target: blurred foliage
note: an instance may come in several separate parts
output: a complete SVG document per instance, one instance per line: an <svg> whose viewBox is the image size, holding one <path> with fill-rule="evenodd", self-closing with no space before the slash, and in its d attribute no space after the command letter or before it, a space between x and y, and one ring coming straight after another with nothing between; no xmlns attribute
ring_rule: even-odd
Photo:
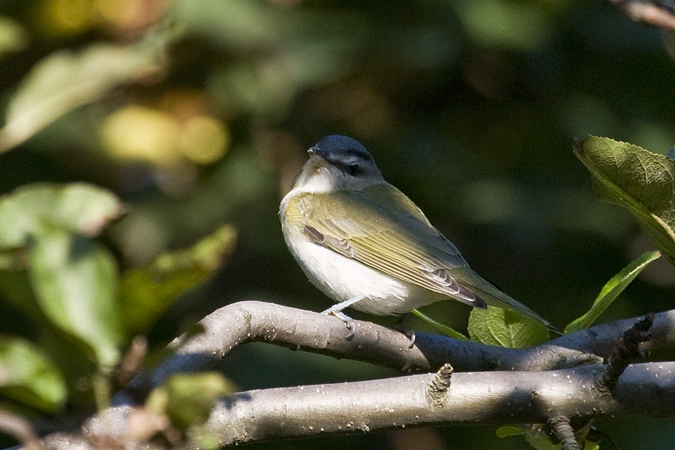
<svg viewBox="0 0 675 450"><path fill-rule="evenodd" d="M131 334L149 332L150 343L159 346L190 323L223 304L247 298L264 299L319 311L330 303L308 283L284 247L276 214L279 202L306 157L304 151L326 134L344 133L361 141L374 155L387 180L409 195L459 248L475 270L560 327L585 313L605 281L654 245L639 232L629 213L594 199L586 171L570 151L574 136L599 135L630 142L663 154L674 144L673 37L628 19L603 1L557 0L322 0L0 0L0 101L4 119L0 133L0 193L12 193L2 202L14 202L28 183L86 182L106 189L123 202L126 214L115 220L101 208L90 228L69 222L87 212L63 208L56 188L48 218L37 200L25 204L33 217L25 218L27 239L0 252L0 336L22 336L36 354L46 354L69 381L67 411L86 412L96 373L118 357L108 349L91 348L90 335L63 319L65 288L111 299L104 311L89 311L115 343L126 343ZM225 371L242 389L376 377L391 373L365 365L255 345L233 353ZM409 442L470 448L523 448L523 440L497 438L490 428L404 430L367 436L284 443L284 448L343 447L361 438L363 445L394 448ZM673 268L662 258L651 264L602 317L609 320L672 308ZM654 419L637 429L620 419L597 422L621 447L640 446L647 439L673 440L673 430ZM227 223L231 239L215 232L215 258L228 256L236 232L237 246L214 278L197 287L214 268L198 257L200 241ZM457 329L466 328L468 308L444 303L427 307L424 311ZM97 273L110 275L107 286L69 284ZM167 297L126 319L138 298ZM47 396L36 388L37 401L60 406L56 390ZM46 327L44 303L52 304L55 327ZM180 272L186 281L180 286L160 286ZM118 294L139 288L126 307ZM83 259L73 260L66 249L78 249ZM174 302L174 295L190 287L193 292ZM56 418L43 408L41 423ZM422 331L427 325L415 320L412 327ZM40 356L30 356L38 368Z"/></svg>
<svg viewBox="0 0 675 450"><path fill-rule="evenodd" d="M146 402L146 407L157 414L168 414L171 418L171 422L177 427L183 430L192 425L200 425L205 423L216 400L223 395L236 392L237 388L221 374L217 372L205 372L198 374L176 374L168 378L164 384L151 392Z"/></svg>
<svg viewBox="0 0 675 450"><path fill-rule="evenodd" d="M49 359L36 347L23 339L11 337L4 337L0 343L0 384L0 393L10 398L15 398L23 404L51 412L58 411L66 401L66 385L62 375Z"/></svg>

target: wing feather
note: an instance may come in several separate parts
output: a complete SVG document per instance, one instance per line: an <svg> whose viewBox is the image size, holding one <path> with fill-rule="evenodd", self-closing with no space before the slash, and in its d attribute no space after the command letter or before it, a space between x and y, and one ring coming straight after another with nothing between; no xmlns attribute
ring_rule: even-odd
<svg viewBox="0 0 675 450"><path fill-rule="evenodd" d="M305 234L317 243L387 274L478 307L485 307L485 302L451 275L452 269L469 268L467 263L454 245L432 226L419 208L395 187L386 183L365 188L363 192L335 192L329 195L305 193L294 198L300 219L304 221ZM353 214L365 216L367 220L353 221ZM372 197L381 200L376 205L372 205Z"/></svg>

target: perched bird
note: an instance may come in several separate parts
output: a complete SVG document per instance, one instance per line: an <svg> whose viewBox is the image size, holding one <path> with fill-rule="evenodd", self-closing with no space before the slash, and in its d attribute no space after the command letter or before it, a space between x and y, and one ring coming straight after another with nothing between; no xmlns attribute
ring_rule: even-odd
<svg viewBox="0 0 675 450"><path fill-rule="evenodd" d="M338 304L323 312L336 315L346 322L352 336L354 322L341 311L347 307L377 315L398 315L441 300L451 298L478 308L485 308L490 305L511 309L537 320L552 329L548 322L473 271L455 246L432 225L422 211L403 193L385 181L369 152L356 140L345 136L333 135L324 138L308 151L309 157L295 181L292 189L282 200L279 212L286 244L297 262L313 284Z"/></svg>

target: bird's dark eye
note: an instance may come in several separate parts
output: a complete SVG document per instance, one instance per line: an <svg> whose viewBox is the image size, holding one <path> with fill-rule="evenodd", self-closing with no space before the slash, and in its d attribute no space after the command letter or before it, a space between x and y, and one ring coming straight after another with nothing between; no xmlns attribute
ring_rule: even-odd
<svg viewBox="0 0 675 450"><path fill-rule="evenodd" d="M356 164L353 164L348 166L348 173L353 176L358 174L361 173L360 167Z"/></svg>

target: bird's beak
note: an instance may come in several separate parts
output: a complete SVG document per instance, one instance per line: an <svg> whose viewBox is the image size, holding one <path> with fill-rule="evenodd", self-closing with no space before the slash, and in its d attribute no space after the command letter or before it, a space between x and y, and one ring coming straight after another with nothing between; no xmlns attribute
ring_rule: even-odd
<svg viewBox="0 0 675 450"><path fill-rule="evenodd" d="M310 159L315 163L324 166L327 164L327 160L325 156L325 152L319 148L317 147L310 147L307 151L310 157Z"/></svg>

